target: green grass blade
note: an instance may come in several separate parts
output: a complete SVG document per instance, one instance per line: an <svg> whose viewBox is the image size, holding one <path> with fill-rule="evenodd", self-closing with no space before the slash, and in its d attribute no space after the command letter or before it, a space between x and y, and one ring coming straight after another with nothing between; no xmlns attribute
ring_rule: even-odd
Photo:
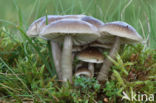
<svg viewBox="0 0 156 103"><path fill-rule="evenodd" d="M32 17L32 16L35 11L36 5L37 7L38 0L35 0L35 2L32 8L28 18L27 20L27 24L29 20L30 21Z"/></svg>
<svg viewBox="0 0 156 103"><path fill-rule="evenodd" d="M24 38L26 38L26 40L28 40L30 45L34 48L41 58L42 62L44 63L46 67L49 72L50 75L53 76L56 74L54 73L53 73L50 66L47 62L47 61L44 57L40 52L40 49L33 44L32 41L25 33L20 27L17 27L17 28L21 33ZM35 40L34 42L36 43Z"/></svg>
<svg viewBox="0 0 156 103"><path fill-rule="evenodd" d="M22 80L22 79L18 77L18 75L16 75L14 71L13 72L12 68L8 67L10 66L6 64L8 63L4 63L6 62L0 57L0 60L8 69L10 71L14 74L12 75L15 75L16 77L23 85L29 92L30 93L32 94L30 90L29 90L27 86Z"/></svg>

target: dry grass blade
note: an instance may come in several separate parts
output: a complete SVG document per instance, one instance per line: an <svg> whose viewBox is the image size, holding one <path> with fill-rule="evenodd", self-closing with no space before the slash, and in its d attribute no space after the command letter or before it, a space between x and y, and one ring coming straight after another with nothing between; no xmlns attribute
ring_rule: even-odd
<svg viewBox="0 0 156 103"><path fill-rule="evenodd" d="M123 16L125 12L125 11L132 2L134 0L129 0L129 1L124 7L121 12L121 13L120 17L121 15L121 20L124 20Z"/></svg>

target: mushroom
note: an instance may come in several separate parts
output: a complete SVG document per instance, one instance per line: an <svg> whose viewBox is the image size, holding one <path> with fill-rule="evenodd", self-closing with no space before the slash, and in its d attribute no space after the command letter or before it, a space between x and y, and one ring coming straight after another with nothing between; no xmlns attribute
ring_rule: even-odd
<svg viewBox="0 0 156 103"><path fill-rule="evenodd" d="M40 18L34 21L30 26L27 31L27 35L31 37L35 37L39 36L39 35L43 28L47 25L46 22L47 20L48 22L48 24L53 22L57 20L66 19L79 19L85 16L86 15L63 15L65 16L57 15L49 15L48 14L47 19L46 21L46 16ZM56 71L58 75L59 80L61 80L62 76L61 76L62 74L60 69L61 67L60 68L61 54L61 50L58 42L52 41L51 39L50 43L51 41L51 45L52 53L53 57L56 70ZM45 37L44 39L46 39Z"/></svg>
<svg viewBox="0 0 156 103"><path fill-rule="evenodd" d="M44 28L40 34L42 37L55 41L62 42L63 44L63 48L61 60L61 64L62 76L63 81L65 81L69 80L71 83L72 79L72 46L75 45L82 45L87 44L95 40L100 36L96 27L92 25L91 24L81 20L75 19L63 19L51 23Z"/></svg>
<svg viewBox="0 0 156 103"><path fill-rule="evenodd" d="M114 21L116 22L112 22L102 25L104 26L101 26L99 30L101 34L101 36L97 41L101 43L113 43L112 49L110 51L109 56L114 59L120 47L120 44L127 43L136 43L142 41L142 38L132 26L124 22L118 21ZM111 65L112 67L112 62L107 58L104 62L98 75L97 79L100 81L104 81L108 79L108 73L110 69Z"/></svg>
<svg viewBox="0 0 156 103"><path fill-rule="evenodd" d="M52 53L54 60L54 62L57 74L58 74L59 80L63 79L62 78L61 63L60 64L61 58L61 50L59 44L60 43L52 40L50 40L51 42ZM66 19L80 19L86 15L61 15L63 16L59 15L55 16L53 15L49 15L48 18L48 24L57 20ZM46 19L45 19L41 22L40 26L41 24L41 27L45 27L46 25ZM42 30L41 28L40 31Z"/></svg>
<svg viewBox="0 0 156 103"><path fill-rule="evenodd" d="M35 37L39 36L40 32L46 25L46 16L42 17L34 21L30 26L27 31L27 35L31 37ZM60 64L61 52L61 50L59 44L57 42L51 41L51 45L52 53L53 57L56 70L56 71L58 75L59 80L61 80ZM52 15L48 15L47 18L48 16L48 23L50 23L63 18L61 17L63 16L54 15L56 16Z"/></svg>
<svg viewBox="0 0 156 103"><path fill-rule="evenodd" d="M80 52L77 56L78 60L85 61L83 62L88 62L89 64L88 63L88 68L91 72L93 77L94 75L94 63L103 63L104 58L103 57L102 53L96 48L88 48Z"/></svg>
<svg viewBox="0 0 156 103"><path fill-rule="evenodd" d="M92 77L92 74L90 70L84 67L79 67L75 73L76 78L78 76L82 76L90 78Z"/></svg>

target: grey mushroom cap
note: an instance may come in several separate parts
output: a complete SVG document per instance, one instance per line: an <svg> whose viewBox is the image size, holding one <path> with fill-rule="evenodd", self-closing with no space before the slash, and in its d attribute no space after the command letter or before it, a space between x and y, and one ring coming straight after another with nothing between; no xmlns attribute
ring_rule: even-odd
<svg viewBox="0 0 156 103"><path fill-rule="evenodd" d="M46 16L44 16L34 21L29 27L26 34L31 37L35 37L39 35L40 31L46 26ZM47 18L48 24L57 20L66 19L82 19L80 18L85 17L85 15L48 15Z"/></svg>
<svg viewBox="0 0 156 103"><path fill-rule="evenodd" d="M79 60L90 63L103 63L104 59L104 58L101 52L96 48L88 48L80 52L77 56L78 60Z"/></svg>
<svg viewBox="0 0 156 103"><path fill-rule="evenodd" d="M66 19L76 19L80 20L85 21L97 27L98 29L101 25L105 24L103 22L93 17L80 14L81 15L49 15L47 16L47 20L48 24L57 20ZM31 37L35 37L39 35L39 34L46 25L46 16L44 16L34 21L29 27L27 31L27 35Z"/></svg>
<svg viewBox="0 0 156 103"><path fill-rule="evenodd" d="M98 32L97 28L94 26L84 21L79 20L75 19L63 19L61 20L60 20L53 22L48 25L41 31L40 36L45 38L48 39L56 41L62 42L64 41L64 37L70 35L68 36L72 36L72 40L74 45L80 45L87 44L97 39L100 35Z"/></svg>
<svg viewBox="0 0 156 103"><path fill-rule="evenodd" d="M121 38L121 43L134 43L141 42L143 39L142 38L136 30L130 25L125 22L120 21L117 21L113 22L107 23L102 26L99 29L100 34L101 32L101 36L98 40L98 42L105 43L109 43L114 42L116 36L122 37Z"/></svg>
<svg viewBox="0 0 156 103"><path fill-rule="evenodd" d="M26 33L28 36L32 37L36 37L38 35L39 31L39 29L38 29L40 26L41 21L45 18L43 17L42 17L38 19L33 22L29 27Z"/></svg>
<svg viewBox="0 0 156 103"><path fill-rule="evenodd" d="M108 49L112 48L112 43L107 43L103 44L99 42L96 41L91 43L90 42L89 47L93 47L100 48Z"/></svg>
<svg viewBox="0 0 156 103"><path fill-rule="evenodd" d="M44 16L34 21L29 27L26 33L27 35L31 37L35 37L38 36L42 28L44 28L46 25L46 16ZM48 22L52 22L56 20L61 19L61 16L57 15L48 15L47 18L48 18Z"/></svg>
<svg viewBox="0 0 156 103"><path fill-rule="evenodd" d="M52 21L53 22L57 20L66 19L80 19L86 15L58 15L60 16L56 15L57 16L50 15L52 16L48 16L48 23L49 25ZM40 25L43 27L46 26L46 17L41 23Z"/></svg>
<svg viewBox="0 0 156 103"><path fill-rule="evenodd" d="M84 18L83 16L81 20L85 21L97 27L98 28L102 26L103 24L104 26L104 22L101 21L91 16L85 16Z"/></svg>

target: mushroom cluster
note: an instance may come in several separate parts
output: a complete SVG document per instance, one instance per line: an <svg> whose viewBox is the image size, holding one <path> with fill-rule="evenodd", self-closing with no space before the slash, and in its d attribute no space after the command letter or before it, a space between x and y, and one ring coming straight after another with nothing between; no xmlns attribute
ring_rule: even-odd
<svg viewBox="0 0 156 103"><path fill-rule="evenodd" d="M75 71L75 76L85 75L87 77L93 77L94 75L94 68L95 70L94 64L102 64L102 66L99 71L97 78L98 80L102 81L107 80L107 76L110 69L112 65L111 61L107 58L104 60L102 53L105 49L109 49L110 51L109 56L114 59L116 54L117 53L119 49L121 44L128 43L134 43L142 41L142 38L136 31L132 26L124 22L119 21L107 23L105 24L101 21L93 17L84 15L48 15L47 17L45 16L38 19L31 24L27 31L27 35L31 37L40 37L51 42L52 52L53 57L56 70L59 79L65 81L72 81L73 72L75 67L73 67L72 61L76 54L77 59L83 62L84 62L88 63L88 67L81 67Z"/></svg>

